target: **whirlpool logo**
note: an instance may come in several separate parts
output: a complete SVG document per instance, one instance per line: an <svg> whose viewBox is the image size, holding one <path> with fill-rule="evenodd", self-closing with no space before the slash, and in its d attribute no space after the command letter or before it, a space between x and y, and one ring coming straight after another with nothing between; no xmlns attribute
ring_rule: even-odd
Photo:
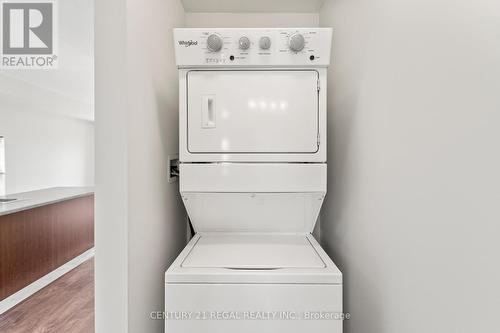
<svg viewBox="0 0 500 333"><path fill-rule="evenodd" d="M190 41L183 40L179 40L178 43L181 46L189 47L193 45L198 45L198 41L188 40Z"/></svg>
<svg viewBox="0 0 500 333"><path fill-rule="evenodd" d="M6 69L10 68L17 69L55 68L57 63L55 36L55 12L54 8L55 4L52 0L25 2L9 0L1 0L2 34L2 53L1 68Z"/></svg>

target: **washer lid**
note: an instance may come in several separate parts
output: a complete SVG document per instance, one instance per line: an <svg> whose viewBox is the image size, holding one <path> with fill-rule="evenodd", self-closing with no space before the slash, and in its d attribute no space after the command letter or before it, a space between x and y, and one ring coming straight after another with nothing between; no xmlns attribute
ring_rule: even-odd
<svg viewBox="0 0 500 333"><path fill-rule="evenodd" d="M181 264L182 268L219 268L251 270L269 270L287 268L326 268L325 264L309 240L305 235L282 235L270 234L264 235L260 234L246 235L238 234L234 235L204 234L199 237L197 242Z"/></svg>

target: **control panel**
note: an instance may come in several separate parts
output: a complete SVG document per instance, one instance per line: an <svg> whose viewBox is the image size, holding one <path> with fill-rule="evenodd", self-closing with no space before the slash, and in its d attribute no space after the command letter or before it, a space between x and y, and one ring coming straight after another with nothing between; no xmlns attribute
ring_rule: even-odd
<svg viewBox="0 0 500 333"><path fill-rule="evenodd" d="M180 28L174 30L175 53L177 66L182 67L216 67L220 66L229 67L246 67L257 66L261 67L282 66L324 67L329 65L330 61L332 28L299 28L223 29Z"/></svg>

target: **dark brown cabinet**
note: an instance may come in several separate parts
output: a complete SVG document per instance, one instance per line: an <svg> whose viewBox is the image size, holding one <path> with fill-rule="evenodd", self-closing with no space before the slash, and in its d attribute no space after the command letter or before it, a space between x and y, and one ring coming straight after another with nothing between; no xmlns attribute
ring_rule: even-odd
<svg viewBox="0 0 500 333"><path fill-rule="evenodd" d="M94 246L94 195L80 197L0 216L0 300L9 296Z"/></svg>

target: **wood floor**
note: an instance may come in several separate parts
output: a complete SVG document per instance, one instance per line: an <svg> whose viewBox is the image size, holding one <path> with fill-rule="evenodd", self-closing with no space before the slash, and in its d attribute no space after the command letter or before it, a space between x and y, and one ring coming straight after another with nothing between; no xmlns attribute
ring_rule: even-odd
<svg viewBox="0 0 500 333"><path fill-rule="evenodd" d="M92 258L66 274L5 313L0 316L0 332L5 333L90 333L94 332L94 259Z"/></svg>

